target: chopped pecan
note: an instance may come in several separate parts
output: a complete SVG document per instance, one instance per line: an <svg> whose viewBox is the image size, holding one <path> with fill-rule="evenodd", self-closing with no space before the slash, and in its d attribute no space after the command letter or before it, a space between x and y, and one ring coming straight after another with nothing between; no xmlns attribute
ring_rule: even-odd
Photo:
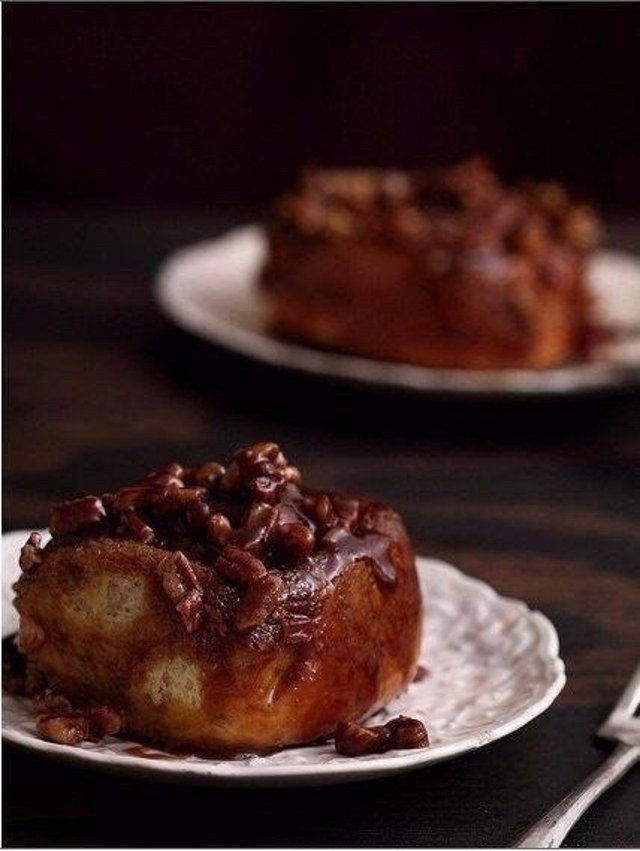
<svg viewBox="0 0 640 851"><path fill-rule="evenodd" d="M176 605L176 609L181 618L187 632L190 633L197 631L201 625L204 611L203 608L203 593L201 588L191 588L185 595Z"/></svg>
<svg viewBox="0 0 640 851"><path fill-rule="evenodd" d="M334 511L331 501L327 495L321 494L316 498L314 508L315 516L318 523L322 528L328 528L333 524L334 516Z"/></svg>
<svg viewBox="0 0 640 851"><path fill-rule="evenodd" d="M285 485L296 478L296 473L291 469L277 444L269 442L263 442L237 452L220 482L222 490L233 492L243 490L253 498L264 502L273 503Z"/></svg>
<svg viewBox="0 0 640 851"><path fill-rule="evenodd" d="M292 465L287 465L282 471L282 473L288 483L299 485L302 481L302 475L300 470L296 466Z"/></svg>
<svg viewBox="0 0 640 851"><path fill-rule="evenodd" d="M307 526L302 523L292 523L288 524L284 524L278 527L276 540L279 547L289 558L295 561L310 555L313 551L315 546L315 537L313 531Z"/></svg>
<svg viewBox="0 0 640 851"><path fill-rule="evenodd" d="M44 738L55 743L67 745L76 745L87 739L89 735L89 723L87 719L79 715L39 715L36 720L37 732Z"/></svg>
<svg viewBox="0 0 640 851"><path fill-rule="evenodd" d="M224 467L218 463L214 462L211 462L196 469L194 476L195 482L198 486L210 487L224 476L226 471Z"/></svg>
<svg viewBox="0 0 640 851"><path fill-rule="evenodd" d="M189 503L186 509L186 517L190 526L193 528L198 529L205 527L210 516L210 509L208 504L202 499L198 499Z"/></svg>
<svg viewBox="0 0 640 851"><path fill-rule="evenodd" d="M332 497L332 503L335 511L339 518L349 527L358 519L360 508L359 500L334 494Z"/></svg>
<svg viewBox="0 0 640 851"><path fill-rule="evenodd" d="M342 722L337 726L334 736L334 743L336 751L342 755L351 757L383 752L394 749L414 749L428 747L429 739L425 726L419 720L400 716L382 725L366 727L351 721Z"/></svg>
<svg viewBox="0 0 640 851"><path fill-rule="evenodd" d="M198 580L191 564L184 554L180 551L167 554L158 564L157 571L162 580L164 590L174 603L179 603L189 590L198 587Z"/></svg>
<svg viewBox="0 0 640 851"><path fill-rule="evenodd" d="M215 513L210 516L207 525L207 537L209 541L219 547L224 547L232 530L231 524L228 518L224 515L220 513Z"/></svg>
<svg viewBox="0 0 640 851"><path fill-rule="evenodd" d="M265 503L257 503L251 508L244 527L235 530L228 536L228 544L249 552L256 555L260 555L267 544L274 529L277 517L277 510L272 506Z"/></svg>
<svg viewBox="0 0 640 851"><path fill-rule="evenodd" d="M175 511L180 510L201 499L204 493L202 489L196 488L176 487L172 487L160 490L154 495L152 499L154 510L157 514L164 514Z"/></svg>
<svg viewBox="0 0 640 851"><path fill-rule="evenodd" d="M236 615L235 624L240 631L244 631L264 623L277 607L279 603L284 584L280 577L272 573L268 573L255 579L250 583L237 611Z"/></svg>
<svg viewBox="0 0 640 851"><path fill-rule="evenodd" d="M129 509L138 509L149 505L154 494L154 489L150 484L144 485L136 485L129 487L122 488L115 496L113 503L113 507L116 511L123 512Z"/></svg>
<svg viewBox="0 0 640 851"><path fill-rule="evenodd" d="M86 739L98 741L107 735L114 735L121 729L123 722L122 714L107 705L87 706L74 708L72 704L65 696L50 689L47 689L33 699L33 706L37 713L37 729L41 736L56 743L75 745Z"/></svg>
<svg viewBox="0 0 640 851"><path fill-rule="evenodd" d="M203 595L201 586L190 562L182 552L169 553L158 565L157 571L162 581L164 590L175 606L177 612L180 617L187 632L194 632L201 626L203 614Z"/></svg>
<svg viewBox="0 0 640 851"><path fill-rule="evenodd" d="M32 570L41 563L43 558L41 545L42 541L42 536L37 532L32 532L26 542L20 550L19 565L23 572L28 572Z"/></svg>
<svg viewBox="0 0 640 851"><path fill-rule="evenodd" d="M427 731L423 723L416 719L400 715L399 717L391 720L384 727L390 732L393 749L415 749L427 747L429 744L429 739Z"/></svg>
<svg viewBox="0 0 640 851"><path fill-rule="evenodd" d="M236 546L227 545L215 563L215 569L222 577L242 584L247 585L262 577L267 573L267 569L261 560Z"/></svg>
<svg viewBox="0 0 640 851"><path fill-rule="evenodd" d="M383 726L365 727L354 722L346 721L339 724L336 729L334 736L334 743L336 751L342 755L351 757L383 752L392 748L390 734Z"/></svg>
<svg viewBox="0 0 640 851"><path fill-rule="evenodd" d="M106 514L103 504L100 498L93 496L88 496L78 499L61 503L54 506L50 520L50 529L53 537L75 533L80 529L93 526L99 523L105 518Z"/></svg>
<svg viewBox="0 0 640 851"><path fill-rule="evenodd" d="M165 469L165 471L168 475L178 479L182 479L184 475L184 468L179 463L175 463L175 462L168 465Z"/></svg>
<svg viewBox="0 0 640 851"><path fill-rule="evenodd" d="M150 543L155 538L155 532L146 522L135 513L134 509L130 508L122 513L122 520L139 540L144 543Z"/></svg>

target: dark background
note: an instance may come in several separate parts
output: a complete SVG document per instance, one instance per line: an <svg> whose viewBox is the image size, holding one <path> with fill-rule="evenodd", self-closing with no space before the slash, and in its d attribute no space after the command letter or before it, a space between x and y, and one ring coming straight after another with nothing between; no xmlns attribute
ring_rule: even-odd
<svg viewBox="0 0 640 851"><path fill-rule="evenodd" d="M7 746L3 753L4 847L296 847L503 847L604 760L611 747L593 738L640 657L638 555L640 548L640 400L636 394L557 400L458 402L320 383L241 360L174 329L153 303L151 288L158 266L173 251L251 220L304 162L406 164L448 160L484 149L510 174L556 175L594 197L605 208L609 247L640 253L638 99L640 5L168 4L3 4L5 29L4 410L4 529L35 529L46 525L52 501L115 488L173 459L188 463L227 458L233 449L257 440L275 439L315 486L370 494L397 506L420 553L441 558L549 615L558 631L569 682L554 706L525 728L486 748L410 775L317 790L235 790L195 789L84 771ZM638 770L602 797L567 838L569 847L639 846Z"/></svg>
<svg viewBox="0 0 640 851"><path fill-rule="evenodd" d="M8 200L65 204L199 206L261 204L291 181L298 167L305 162L405 165L448 161L476 151L491 154L507 175L557 175L608 208L627 210L640 206L638 81L640 77L640 5L621 3L522 4L146 3L9 3L3 5L5 29L5 136Z"/></svg>

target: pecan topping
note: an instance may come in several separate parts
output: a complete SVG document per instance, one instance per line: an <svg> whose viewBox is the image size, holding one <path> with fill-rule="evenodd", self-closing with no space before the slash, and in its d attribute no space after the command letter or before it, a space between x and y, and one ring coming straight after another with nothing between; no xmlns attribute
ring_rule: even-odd
<svg viewBox="0 0 640 851"><path fill-rule="evenodd" d="M394 749L414 749L427 747L429 743L428 733L421 721L403 716L400 716L384 725L365 727L357 723L348 721L339 723L334 735L334 743L336 751L342 755L352 757L383 752Z"/></svg>
<svg viewBox="0 0 640 851"><path fill-rule="evenodd" d="M77 536L134 540L166 552L156 569L162 586L188 633L202 632L198 640L213 642L227 633L252 631L242 639L250 646L265 647L280 639L293 644L308 640L313 631L327 586L344 566L359 558L370 560L376 577L387 584L394 581L395 570L387 550L388 536L375 534L377 511L373 511L370 529L363 522L369 504L334 494L323 494L304 488L299 469L290 464L276 443L263 441L235 453L227 468L215 462L189 467L174 463L118 491L55 505L52 518L53 547L65 544L65 535L74 543ZM24 545L20 561L23 571L33 570L46 556L36 532ZM24 624L22 643L34 649L44 637L33 624Z"/></svg>
<svg viewBox="0 0 640 851"><path fill-rule="evenodd" d="M218 573L225 578L247 585L264 576L267 572L266 568L262 561L249 553L233 545L228 545L217 560L215 566Z"/></svg>
<svg viewBox="0 0 640 851"><path fill-rule="evenodd" d="M264 623L277 607L279 603L283 585L282 579L273 573L268 573L251 582L245 595L241 602L236 615L236 626L240 631L244 631Z"/></svg>
<svg viewBox="0 0 640 851"><path fill-rule="evenodd" d="M210 462L197 469L194 476L196 485L206 487L210 487L223 477L226 471L224 467L218 463L214 462Z"/></svg>
<svg viewBox="0 0 640 851"><path fill-rule="evenodd" d="M390 720L385 726L391 735L392 747L395 749L417 749L429 746L429 739L427 731L423 723L416 719L403 716Z"/></svg>
<svg viewBox="0 0 640 851"><path fill-rule="evenodd" d="M264 623L277 607L284 585L282 579L274 573L269 573L263 563L253 555L237 547L228 545L216 563L216 569L221 576L245 586L245 592L236 613L235 624L240 631L244 631Z"/></svg>
<svg viewBox="0 0 640 851"><path fill-rule="evenodd" d="M42 562L42 537L38 532L32 532L20 552L19 565L23 572L28 572L32 570Z"/></svg>
<svg viewBox="0 0 640 851"><path fill-rule="evenodd" d="M197 631L201 625L203 614L203 591L199 588L192 588L176 605L176 610L181 618L187 632L190 633Z"/></svg>
<svg viewBox="0 0 640 851"><path fill-rule="evenodd" d="M210 542L220 547L224 547L232 530L231 523L227 517L220 513L213 513L207 524L207 535Z"/></svg>
<svg viewBox="0 0 640 851"><path fill-rule="evenodd" d="M201 624L203 612L203 595L201 586L190 562L182 552L169 553L158 565L157 571L162 581L164 590L175 606L176 610L188 632L195 632Z"/></svg>
<svg viewBox="0 0 640 851"><path fill-rule="evenodd" d="M296 561L310 555L313 552L315 544L315 537L311 529L307 526L301 523L289 523L278 527L277 534L277 540L280 547L292 560Z"/></svg>
<svg viewBox="0 0 640 851"><path fill-rule="evenodd" d="M122 517L123 521L131 530L136 538L145 543L151 543L155 536L154 530L136 514L134 510L131 508L123 512Z"/></svg>
<svg viewBox="0 0 640 851"><path fill-rule="evenodd" d="M92 496L86 497L61 503L54 506L50 520L50 529L53 537L75 533L81 529L93 526L99 523L105 518L106 514L102 501L98 497Z"/></svg>
<svg viewBox="0 0 640 851"><path fill-rule="evenodd" d="M236 453L220 483L222 489L230 492L245 491L253 498L270 503L275 502L283 488L287 485L290 477L296 477L276 443L262 442Z"/></svg>

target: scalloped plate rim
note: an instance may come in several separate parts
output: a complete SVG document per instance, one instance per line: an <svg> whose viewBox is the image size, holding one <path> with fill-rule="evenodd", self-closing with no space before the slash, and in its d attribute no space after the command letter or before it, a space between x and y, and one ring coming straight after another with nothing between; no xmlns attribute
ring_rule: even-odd
<svg viewBox="0 0 640 851"><path fill-rule="evenodd" d="M537 717L549 707L561 691L566 681L565 666L559 655L559 639L554 626L546 616L517 599L500 595L488 583L468 575L459 569L441 560L417 556L418 570L437 570L443 578L459 583L476 594L494 600L499 599L502 605L517 606L536 628L538 650L552 666L553 678L541 696L502 722L493 723L489 733L475 733L448 743L436 744L423 750L407 751L394 751L386 755L374 755L343 763L337 762L281 765L249 764L240 760L218 761L200 760L196 763L177 758L152 760L110 751L85 750L77 747L54 744L7 725L3 716L3 739L18 746L61 761L122 773L134 773L158 780L232 786L311 785L350 782L402 773L452 758L485 746L516 731ZM27 536L27 530L3 534L3 547L8 537ZM3 701L16 699L3 694Z"/></svg>

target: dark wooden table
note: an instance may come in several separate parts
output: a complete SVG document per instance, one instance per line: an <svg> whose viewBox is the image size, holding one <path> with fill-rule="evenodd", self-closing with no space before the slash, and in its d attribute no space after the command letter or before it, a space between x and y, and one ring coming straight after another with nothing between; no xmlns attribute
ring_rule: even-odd
<svg viewBox="0 0 640 851"><path fill-rule="evenodd" d="M552 710L510 737L462 758L404 776L334 788L242 791L186 788L113 777L45 761L6 746L4 757L4 844L17 846L504 846L602 760L609 747L594 740L593 733L640 657L639 507L640 401L632 396L555 402L461 404L329 385L262 368L215 350L175 330L155 309L149 290L157 263L174 248L213 234L244 216L65 214L43 211L15 213L5 224L5 529L45 526L52 500L112 487L170 459L202 460L227 456L236 446L258 439L276 439L319 486L346 487L382 497L402 511L420 552L442 558L543 610L556 623L568 669L568 684ZM568 846L640 846L640 778L636 771L599 801L569 836ZM612 229L611 243L640 251L640 222L618 222Z"/></svg>

